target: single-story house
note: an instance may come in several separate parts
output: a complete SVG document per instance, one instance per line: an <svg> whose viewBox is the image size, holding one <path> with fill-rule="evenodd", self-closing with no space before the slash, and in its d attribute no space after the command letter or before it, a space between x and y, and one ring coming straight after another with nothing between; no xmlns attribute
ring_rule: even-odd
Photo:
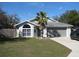
<svg viewBox="0 0 79 59"><path fill-rule="evenodd" d="M59 22L55 20L48 20L47 23L46 28L42 31L44 32L39 34L41 35L40 36L42 35L40 34L43 34L43 37L70 37L71 29L72 25ZM36 22L38 21L24 21L26 22L22 22L20 23L15 25L15 26L17 30L16 37L38 37L38 35L39 33L37 28L35 27L41 26Z"/></svg>

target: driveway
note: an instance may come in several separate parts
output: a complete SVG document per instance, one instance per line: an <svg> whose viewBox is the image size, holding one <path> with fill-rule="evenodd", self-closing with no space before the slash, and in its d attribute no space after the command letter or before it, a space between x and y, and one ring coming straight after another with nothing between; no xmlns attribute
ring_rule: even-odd
<svg viewBox="0 0 79 59"><path fill-rule="evenodd" d="M73 51L67 56L70 57L79 57L79 41L73 40L69 39L71 38L63 37L58 37L60 38L56 37L58 38L50 38L50 39L55 41L67 47Z"/></svg>

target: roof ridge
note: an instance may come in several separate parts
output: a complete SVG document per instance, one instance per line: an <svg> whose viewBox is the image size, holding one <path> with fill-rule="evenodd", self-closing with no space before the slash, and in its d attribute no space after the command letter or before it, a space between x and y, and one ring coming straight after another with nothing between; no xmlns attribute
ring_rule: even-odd
<svg viewBox="0 0 79 59"><path fill-rule="evenodd" d="M48 19L55 22L59 22L57 20L50 18Z"/></svg>

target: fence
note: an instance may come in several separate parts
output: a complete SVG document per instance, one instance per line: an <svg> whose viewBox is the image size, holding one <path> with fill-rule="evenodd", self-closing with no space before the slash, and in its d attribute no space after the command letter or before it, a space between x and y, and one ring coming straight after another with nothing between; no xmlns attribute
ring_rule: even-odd
<svg viewBox="0 0 79 59"><path fill-rule="evenodd" d="M0 29L0 34L4 35L6 37L15 38L17 33L17 30L15 29Z"/></svg>

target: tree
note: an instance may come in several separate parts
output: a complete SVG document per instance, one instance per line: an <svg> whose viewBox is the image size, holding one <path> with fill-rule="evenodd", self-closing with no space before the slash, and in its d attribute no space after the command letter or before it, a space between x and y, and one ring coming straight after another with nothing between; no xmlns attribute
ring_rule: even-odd
<svg viewBox="0 0 79 59"><path fill-rule="evenodd" d="M43 29L47 28L46 27L48 18L45 12L41 11L38 13L37 14L37 15L35 19L31 21L37 21L40 26L36 29L38 29L39 34L40 32L39 31L42 31L42 38L43 36ZM40 34L37 35L40 36Z"/></svg>
<svg viewBox="0 0 79 59"><path fill-rule="evenodd" d="M0 28L14 28L14 25L19 22L19 18L16 16L11 16L6 14L6 12L4 12L1 8L0 10Z"/></svg>
<svg viewBox="0 0 79 59"><path fill-rule="evenodd" d="M10 28L14 28L14 25L20 22L19 17L18 19L17 15L11 15L9 16L8 14L8 22L10 26Z"/></svg>
<svg viewBox="0 0 79 59"><path fill-rule="evenodd" d="M74 25L75 26L79 26L79 12L76 10L69 10L67 11L60 16L54 19L60 20L58 21L62 22Z"/></svg>

